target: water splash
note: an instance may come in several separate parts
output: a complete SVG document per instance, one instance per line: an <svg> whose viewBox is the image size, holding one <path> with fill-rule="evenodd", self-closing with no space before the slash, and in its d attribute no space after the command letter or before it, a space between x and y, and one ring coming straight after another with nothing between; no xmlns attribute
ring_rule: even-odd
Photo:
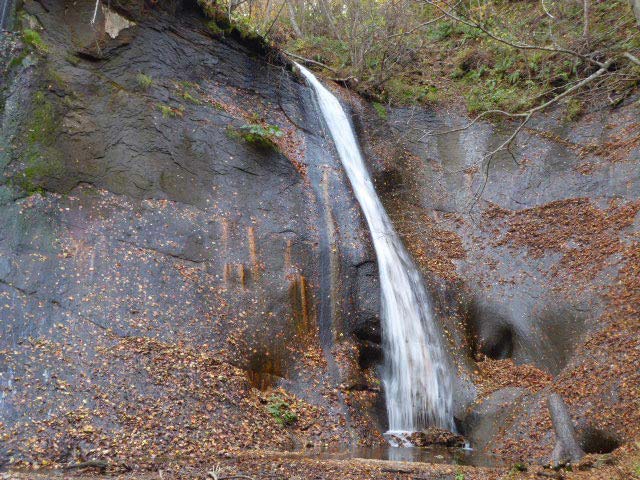
<svg viewBox="0 0 640 480"><path fill-rule="evenodd" d="M389 423L389 433L402 437L402 432L412 432L431 425L454 431L452 408L452 363L444 346L441 332L434 320L431 303L420 274L399 238L374 189L349 120L336 97L332 94L304 67L297 65L316 93L318 103L339 155L368 224L377 256L382 296L382 326L385 361L383 376Z"/></svg>

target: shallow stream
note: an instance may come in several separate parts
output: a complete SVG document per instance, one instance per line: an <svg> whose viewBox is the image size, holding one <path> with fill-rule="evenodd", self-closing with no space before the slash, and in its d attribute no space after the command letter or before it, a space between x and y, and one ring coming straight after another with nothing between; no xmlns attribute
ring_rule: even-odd
<svg viewBox="0 0 640 480"><path fill-rule="evenodd" d="M322 459L344 460L349 459L368 459L392 461L459 465L483 467L496 467L505 466L510 463L503 458L478 452L470 449L454 448L440 446L420 447L396 447L386 446L366 447L346 445L326 448L311 448L298 451L294 454L313 458Z"/></svg>

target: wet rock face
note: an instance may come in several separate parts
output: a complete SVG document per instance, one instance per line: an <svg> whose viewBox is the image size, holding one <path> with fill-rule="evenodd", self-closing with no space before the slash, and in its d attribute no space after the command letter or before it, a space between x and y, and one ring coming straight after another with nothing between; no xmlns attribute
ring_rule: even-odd
<svg viewBox="0 0 640 480"><path fill-rule="evenodd" d="M437 134L469 123L463 115L426 108L393 109L388 122L380 119L370 107L354 102L363 142L386 207L429 282L452 348L457 352L460 365L468 368L477 385L483 386L483 372L497 371L472 362L485 361L488 366L498 366L506 359L534 365L555 376L552 389L562 394L576 422L604 431L613 424L627 441L637 435L637 411L631 399L639 385L635 367L640 313L637 308L638 284L635 278L638 245L640 178L640 131L637 100L619 108L594 111L575 124L563 120L561 111L547 112L520 134L510 153L502 152L487 163L483 156L501 144L512 131L508 125L477 124L457 132ZM504 453L543 458L553 449L550 417L544 403L551 386L533 385L522 394L507 389L468 408L472 397L456 394L460 406L458 418L476 444ZM506 419L500 429L492 428L492 417ZM523 387L523 383L503 381L501 387ZM437 295L442 289L457 291L456 295Z"/></svg>
<svg viewBox="0 0 640 480"><path fill-rule="evenodd" d="M54 456L65 461L101 445L114 455L107 444L117 431L145 428L152 432L146 440L160 453L183 440L159 432L183 432L191 411L198 412L188 444L210 447L268 445L269 438L251 429L272 428L259 388L282 386L312 406L327 428L306 428L299 433L312 443L370 439L366 405L376 405L379 390L372 375L358 382L356 399L336 391L342 378L332 350L344 339L376 343L377 282L368 235L342 169L322 134L310 93L277 58L269 58L253 44L212 38L195 6L185 1L153 9L145 1L114 2L120 30L104 27L104 12L99 13L96 34L89 25L95 2L86 1L67 8L63 2L25 2L25 10L40 31L48 53L33 52L9 75L3 95L0 202L0 316L2 322L0 380L4 393L0 403L0 421L14 440L0 451L0 458ZM191 384L171 381L171 358L183 351L224 362L220 366L203 360ZM254 145L236 134L242 126L256 123L279 126L283 133L274 149ZM214 433L229 421L254 417L263 419L231 439ZM32 449L23 442L37 427L46 432ZM168 372L155 374L156 349L163 353ZM223 393L227 384L248 398L246 404ZM358 361L358 345L345 351L345 362ZM210 383L215 399L194 388ZM129 339L146 341L144 349ZM170 399L164 414L162 398Z"/></svg>
<svg viewBox="0 0 640 480"><path fill-rule="evenodd" d="M484 450L498 435L500 430L514 413L519 406L519 399L525 392L523 388L507 387L493 393L471 408L461 425L460 430L468 439L475 449Z"/></svg>

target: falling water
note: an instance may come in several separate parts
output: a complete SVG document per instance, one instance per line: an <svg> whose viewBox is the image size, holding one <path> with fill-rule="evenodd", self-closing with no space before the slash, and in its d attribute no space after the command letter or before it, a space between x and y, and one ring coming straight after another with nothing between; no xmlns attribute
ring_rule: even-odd
<svg viewBox="0 0 640 480"><path fill-rule="evenodd" d="M420 274L396 233L376 193L365 165L349 119L336 98L306 69L298 64L299 69L315 90L319 105L353 189L368 223L377 257L381 285L383 346L385 357L383 376L389 423L389 433L399 434L416 431L428 425L454 430L452 410L452 378L451 363L443 343L442 335L434 319L430 300Z"/></svg>
<svg viewBox="0 0 640 480"><path fill-rule="evenodd" d="M9 28L9 24L11 12L11 8L12 0L0 0L0 31L4 30Z"/></svg>

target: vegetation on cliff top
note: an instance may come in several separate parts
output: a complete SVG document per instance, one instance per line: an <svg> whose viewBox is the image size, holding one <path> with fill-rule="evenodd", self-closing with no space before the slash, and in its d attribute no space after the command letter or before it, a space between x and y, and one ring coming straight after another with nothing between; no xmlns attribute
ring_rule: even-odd
<svg viewBox="0 0 640 480"><path fill-rule="evenodd" d="M282 0L219 1L201 0L208 10L268 39L302 61L320 67L381 103L400 104L464 100L470 113L499 109L511 112L524 112L560 95L603 69L596 77L562 97L569 117L580 115L584 102L594 100L614 104L619 103L636 89L640 77L640 29L628 0L595 1L465 0L460 2L424 0L332 1Z"/></svg>

